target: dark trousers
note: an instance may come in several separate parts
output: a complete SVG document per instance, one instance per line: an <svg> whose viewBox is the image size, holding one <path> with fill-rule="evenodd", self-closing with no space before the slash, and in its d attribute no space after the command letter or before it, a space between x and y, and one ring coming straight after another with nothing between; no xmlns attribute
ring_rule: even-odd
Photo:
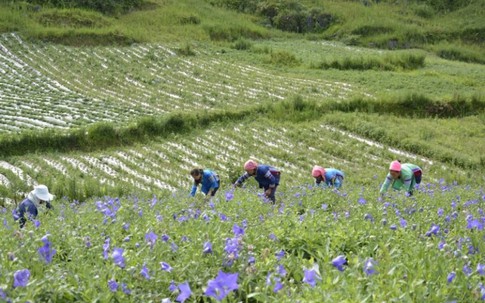
<svg viewBox="0 0 485 303"><path fill-rule="evenodd" d="M270 189L272 190L271 191L270 195L266 195L267 198L273 203L275 203L276 202L275 195L276 190L277 186L277 185L273 188ZM271 188L267 186L265 187L264 188L265 191Z"/></svg>

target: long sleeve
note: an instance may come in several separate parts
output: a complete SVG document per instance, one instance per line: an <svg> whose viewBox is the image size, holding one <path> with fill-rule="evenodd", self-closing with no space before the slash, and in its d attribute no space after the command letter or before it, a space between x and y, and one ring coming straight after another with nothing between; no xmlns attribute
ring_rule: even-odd
<svg viewBox="0 0 485 303"><path fill-rule="evenodd" d="M245 173L241 176L239 177L235 183L239 185L245 182L250 176L247 172Z"/></svg>
<svg viewBox="0 0 485 303"><path fill-rule="evenodd" d="M388 174L384 182L381 187L380 192L381 194L387 191L389 187L392 182L392 178L390 174Z"/></svg>
<svg viewBox="0 0 485 303"><path fill-rule="evenodd" d="M190 195L193 196L195 196L195 194L197 190L197 186L194 184L193 184Z"/></svg>

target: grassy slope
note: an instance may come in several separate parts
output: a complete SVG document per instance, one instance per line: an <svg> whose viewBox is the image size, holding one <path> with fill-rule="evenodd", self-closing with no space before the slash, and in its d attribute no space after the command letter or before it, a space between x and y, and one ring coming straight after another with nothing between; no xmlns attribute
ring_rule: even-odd
<svg viewBox="0 0 485 303"><path fill-rule="evenodd" d="M341 22L322 35L299 36L294 34L284 33L258 26L254 17L212 7L203 1L156 1L156 5L148 9L113 18L90 12L43 9L39 12L24 10L9 11L5 9L0 10L0 31L19 31L23 37L38 38L75 45L103 44L117 42L124 44L135 41L157 43L183 48L187 47L197 52L195 59L188 57L189 61L201 59L207 63L215 56L225 62L258 66L263 71L288 79L286 86L291 86L292 78L301 81L315 79L350 84L354 92L345 97L366 94L375 98L398 98L410 92L420 93L438 100L448 100L456 96L484 96L485 66L444 60L424 51L406 50L400 52L424 53L426 57L425 67L414 71L402 71L384 72L372 70L358 71L319 70L311 67L324 59L358 56L378 56L389 51L350 47L338 42L321 41L322 36L338 36L345 41L356 30L364 26L379 26L403 31L400 35L406 35L406 31L420 33L436 28L449 31L447 16L436 16L431 20L425 20L412 14L410 9L393 7L385 4L368 8L352 2L325 2L323 7L338 15ZM412 146L422 142L419 148L424 148L426 156L454 154L459 154L468 161L479 163L483 161L483 114L465 119L438 120L426 119L421 121L422 128L415 132L399 132L396 122L404 124L413 122L406 118L360 114L336 114L322 117L326 123L332 123L367 136L371 133L386 130L385 136L400 136ZM467 8L453 13L453 28L461 26L480 26L479 19L482 13L474 9L471 15ZM299 63L292 67L272 63L268 60L273 52L286 52L296 57ZM104 74L95 61L88 71L80 67L75 73L81 81L90 82L95 75ZM146 76L143 66L132 61L133 65L122 66L135 78ZM246 51L238 51L231 48L239 35L252 46ZM313 86L293 92L306 99L320 88ZM304 166L303 159L293 159L291 155L278 154L274 157L280 161L289 158ZM78 16L76 20L90 20L89 26L72 25L72 15ZM363 165L354 169L360 177L365 178L367 166ZM99 87L108 86L112 78L97 78ZM318 121L311 121L307 124L289 124L290 128L306 128ZM55 25L59 15L68 16L63 26ZM447 177L462 179L462 175L453 169ZM216 75L211 74L206 80L210 83L220 83ZM328 150L329 155L338 156L343 150L338 148ZM193 70L195 76L205 76L204 67ZM312 140L299 132L292 140ZM211 35L225 38L225 40L211 41ZM381 34L375 41L393 38ZM478 171L465 176L473 178L481 175ZM60 56L50 58L60 63L65 59ZM76 63L67 64L59 63L59 67L65 68ZM438 177L444 171L438 168L434 175ZM28 160L27 156L14 161L18 163ZM212 164L214 162L201 160L200 165ZM371 122L367 129L361 128L367 121ZM77 48L72 48L68 50L75 55ZM80 49L84 52L92 52L91 48ZM349 159L356 151L350 148ZM197 20L192 24L187 24L187 20ZM264 98L260 102L275 102ZM60 81L66 76L58 75ZM312 158L321 158L316 153ZM381 155L391 158L392 154ZM119 87L128 84L120 82ZM103 50L94 48L97 53ZM231 73L229 69L221 72Z"/></svg>

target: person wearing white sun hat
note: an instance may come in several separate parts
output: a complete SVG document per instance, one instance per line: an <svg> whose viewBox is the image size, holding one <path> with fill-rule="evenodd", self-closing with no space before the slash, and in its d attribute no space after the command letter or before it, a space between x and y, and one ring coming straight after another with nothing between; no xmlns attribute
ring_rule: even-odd
<svg viewBox="0 0 485 303"><path fill-rule="evenodd" d="M14 219L19 220L20 228L23 228L27 220L25 217L26 213L28 219L32 220L37 217L41 204L45 204L47 209L53 208L50 202L55 197L49 193L47 186L43 185L37 185L28 195L24 202L23 200L17 209L14 214Z"/></svg>

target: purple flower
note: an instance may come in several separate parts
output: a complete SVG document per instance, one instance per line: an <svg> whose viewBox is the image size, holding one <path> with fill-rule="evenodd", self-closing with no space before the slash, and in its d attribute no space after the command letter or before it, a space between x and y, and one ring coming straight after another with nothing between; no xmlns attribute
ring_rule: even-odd
<svg viewBox="0 0 485 303"><path fill-rule="evenodd" d="M438 245L438 249L441 250L445 247L443 246L447 243L445 241L441 241Z"/></svg>
<svg viewBox="0 0 485 303"><path fill-rule="evenodd" d="M226 215L221 213L220 216L220 220L223 221L227 221L228 219Z"/></svg>
<svg viewBox="0 0 485 303"><path fill-rule="evenodd" d="M126 231L129 229L130 225L129 223L124 223L126 224L123 224L122 228Z"/></svg>
<svg viewBox="0 0 485 303"><path fill-rule="evenodd" d="M108 254L110 246L110 238L107 238L105 241L104 245L103 243L103 255L105 260L108 259L109 255Z"/></svg>
<svg viewBox="0 0 485 303"><path fill-rule="evenodd" d="M145 235L145 239L146 241L150 246L152 249L155 244L158 238L158 236L153 232L151 231Z"/></svg>
<svg viewBox="0 0 485 303"><path fill-rule="evenodd" d="M374 219L372 215L367 213L364 215L364 220L368 220L369 221L374 222Z"/></svg>
<svg viewBox="0 0 485 303"><path fill-rule="evenodd" d="M255 264L255 260L256 261L254 256L250 256L248 259L248 264L253 265L251 264Z"/></svg>
<svg viewBox="0 0 485 303"><path fill-rule="evenodd" d="M28 269L25 269L21 270L17 270L14 274L13 288L20 287L25 287L29 281L30 276L30 272Z"/></svg>
<svg viewBox="0 0 485 303"><path fill-rule="evenodd" d="M276 293L283 288L283 286L279 278L276 278L275 280L275 284L273 290L274 293Z"/></svg>
<svg viewBox="0 0 485 303"><path fill-rule="evenodd" d="M123 293L125 293L125 294L129 295L131 294L131 290L129 289L128 288L126 283L122 283L121 286Z"/></svg>
<svg viewBox="0 0 485 303"><path fill-rule="evenodd" d="M393 223L390 227L391 230L396 230L397 228L398 227L394 224Z"/></svg>
<svg viewBox="0 0 485 303"><path fill-rule="evenodd" d="M483 230L484 226L479 220L475 219L471 219L469 220L468 221L467 228L470 229L474 229L474 228L478 230Z"/></svg>
<svg viewBox="0 0 485 303"><path fill-rule="evenodd" d="M437 235L437 233L438 233L440 229L439 225L433 224L432 224L430 228L426 233L425 235L429 237L432 235Z"/></svg>
<svg viewBox="0 0 485 303"><path fill-rule="evenodd" d="M189 298L192 292L191 291L188 282L186 282L179 284L178 287L180 291L180 294L177 296L176 301L178 301L182 303L188 298Z"/></svg>
<svg viewBox="0 0 485 303"><path fill-rule="evenodd" d="M479 263L478 265L477 263L477 269L476 269L479 274L481 275L485 275L485 265L483 265Z"/></svg>
<svg viewBox="0 0 485 303"><path fill-rule="evenodd" d="M142 267L142 268L140 272L140 273L145 279L150 280L149 270L148 269L144 263Z"/></svg>
<svg viewBox="0 0 485 303"><path fill-rule="evenodd" d="M123 251L125 251L121 248L114 248L112 255L113 260L115 264L119 266L120 268L124 268L125 266L125 260L123 256Z"/></svg>
<svg viewBox="0 0 485 303"><path fill-rule="evenodd" d="M466 276L470 276L472 272L472 270L468 265L464 265L463 267L463 271Z"/></svg>
<svg viewBox="0 0 485 303"><path fill-rule="evenodd" d="M285 254L284 250L281 250L277 253L276 254L277 260L280 261L285 255Z"/></svg>
<svg viewBox="0 0 485 303"><path fill-rule="evenodd" d="M371 258L368 258L364 263L363 269L366 275L372 275L378 272L375 269L376 262Z"/></svg>
<svg viewBox="0 0 485 303"><path fill-rule="evenodd" d="M271 272L268 272L267 276L266 277L266 285L270 285L271 283Z"/></svg>
<svg viewBox="0 0 485 303"><path fill-rule="evenodd" d="M168 235L164 234L161 236L161 240L164 242L167 242L170 238Z"/></svg>
<svg viewBox="0 0 485 303"><path fill-rule="evenodd" d="M203 248L203 253L205 254L209 254L213 252L212 248L212 244L208 241L204 243Z"/></svg>
<svg viewBox="0 0 485 303"><path fill-rule="evenodd" d="M42 242L45 244L37 250L39 254L45 262L47 264L51 263L52 261L53 256L56 254L56 250L51 248L51 242L48 240L47 235L42 238Z"/></svg>
<svg viewBox="0 0 485 303"><path fill-rule="evenodd" d="M401 227L405 228L407 226L407 222L403 217L402 219L401 217L400 222Z"/></svg>
<svg viewBox="0 0 485 303"><path fill-rule="evenodd" d="M40 221L36 220L33 220L34 226L37 228L39 228L40 224L41 225Z"/></svg>
<svg viewBox="0 0 485 303"><path fill-rule="evenodd" d="M305 269L304 271L304 275L303 282L309 284L312 288L315 287L316 283L316 279L317 275L315 271L316 270L311 269L309 270Z"/></svg>
<svg viewBox="0 0 485 303"><path fill-rule="evenodd" d="M225 195L226 201L231 201L234 197L233 191L229 191L228 193L227 191Z"/></svg>
<svg viewBox="0 0 485 303"><path fill-rule="evenodd" d="M19 220L20 218L20 217L16 209L14 208L12 211L12 216L15 221Z"/></svg>
<svg viewBox="0 0 485 303"><path fill-rule="evenodd" d="M269 237L271 240L276 241L277 239L277 237L273 234L275 233L271 233L269 236Z"/></svg>
<svg viewBox="0 0 485 303"><path fill-rule="evenodd" d="M453 281L456 276L456 273L454 272L450 272L447 277L447 282L450 283Z"/></svg>
<svg viewBox="0 0 485 303"><path fill-rule="evenodd" d="M287 273L287 272L284 267L284 266L280 264L276 267L278 268L276 269L278 273L281 277L284 277Z"/></svg>
<svg viewBox="0 0 485 303"><path fill-rule="evenodd" d="M219 301L223 300L229 293L237 289L238 289L237 278L238 280L238 273L232 274L222 272L224 271L219 271L218 276L213 280L209 280L207 288L204 294L208 296L212 297Z"/></svg>
<svg viewBox="0 0 485 303"><path fill-rule="evenodd" d="M178 247L175 242L172 242L171 245L171 249L174 253L175 252L178 250Z"/></svg>
<svg viewBox="0 0 485 303"><path fill-rule="evenodd" d="M235 236L236 237L245 235L244 234L244 229L236 224L234 224L233 228L233 232Z"/></svg>
<svg viewBox="0 0 485 303"><path fill-rule="evenodd" d="M439 208L437 212L438 216L441 216L439 217L443 216L444 212L445 211L441 208Z"/></svg>
<svg viewBox="0 0 485 303"><path fill-rule="evenodd" d="M347 261L345 257L346 256L340 255L338 256L332 260L332 265L336 267L339 271L344 271L344 265L347 265Z"/></svg>
<svg viewBox="0 0 485 303"><path fill-rule="evenodd" d="M0 289L0 298L5 300L7 297L3 289L1 287Z"/></svg>
<svg viewBox="0 0 485 303"><path fill-rule="evenodd" d="M327 210L328 206L327 204L322 204L321 208L324 210Z"/></svg>
<svg viewBox="0 0 485 303"><path fill-rule="evenodd" d="M111 292L115 292L117 291L119 286L117 282L114 280L109 280L108 282L108 286Z"/></svg>
<svg viewBox="0 0 485 303"><path fill-rule="evenodd" d="M366 199L365 199L362 197L361 196L358 200L358 203L362 205L365 205L366 203Z"/></svg>
<svg viewBox="0 0 485 303"><path fill-rule="evenodd" d="M87 236L84 238L86 247L89 248L91 247L90 237L88 236Z"/></svg>
<svg viewBox="0 0 485 303"><path fill-rule="evenodd" d="M161 268L163 270L169 272L171 272L172 268L168 263L164 262L160 262Z"/></svg>
<svg viewBox="0 0 485 303"><path fill-rule="evenodd" d="M226 253L230 258L231 259L237 259L239 256L239 242L238 238L227 238L226 241L225 245L224 250ZM232 263L232 260L230 260L228 264L229 265L233 264Z"/></svg>
<svg viewBox="0 0 485 303"><path fill-rule="evenodd" d="M172 280L170 283L169 287L169 291L172 292L174 292L177 288L174 281Z"/></svg>

